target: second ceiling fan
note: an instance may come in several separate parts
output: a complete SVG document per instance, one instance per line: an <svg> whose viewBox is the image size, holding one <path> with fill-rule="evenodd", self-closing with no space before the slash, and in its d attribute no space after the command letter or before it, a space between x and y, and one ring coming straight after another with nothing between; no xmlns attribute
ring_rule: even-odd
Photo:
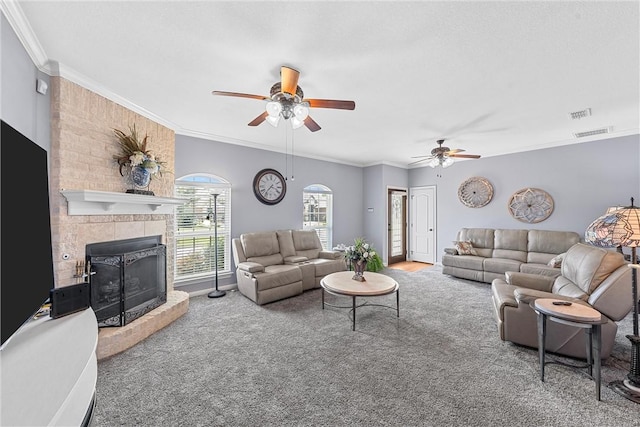
<svg viewBox="0 0 640 427"><path fill-rule="evenodd" d="M312 132L322 129L309 115L309 108L322 108L355 110L355 101L320 99L305 99L303 91L298 85L299 71L287 66L282 66L280 71L281 81L274 84L271 88L269 96L222 91L212 91L212 95L217 95L248 98L268 101L264 112L247 124L251 126L256 126L266 121L276 127L281 117L287 120L291 119L292 126L294 129L304 125Z"/></svg>
<svg viewBox="0 0 640 427"><path fill-rule="evenodd" d="M443 146L445 139L437 140L438 147L432 149L430 155L422 156L416 156L411 158L419 158L421 159L408 164L412 165L423 162L428 161L428 166L434 168L438 166L445 168L453 164L454 162L454 158L462 158L477 159L481 157L480 155L468 154L461 154L459 153L466 151L462 149L450 149L449 147Z"/></svg>

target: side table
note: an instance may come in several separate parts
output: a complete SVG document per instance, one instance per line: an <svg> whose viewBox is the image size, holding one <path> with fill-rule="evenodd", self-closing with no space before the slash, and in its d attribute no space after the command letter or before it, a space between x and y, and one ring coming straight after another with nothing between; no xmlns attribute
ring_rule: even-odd
<svg viewBox="0 0 640 427"><path fill-rule="evenodd" d="M590 307L577 303L571 303L571 305L557 305L553 303L564 302L563 300L544 298L534 300L532 305L538 316L538 346L541 382L544 381L545 363L555 363L574 368L587 368L586 375L595 381L596 389L596 398L600 402L601 376L601 325L607 321L602 318L601 313ZM587 336L587 364L581 366L554 360L546 362L545 357L546 324L547 318L555 322L585 329Z"/></svg>

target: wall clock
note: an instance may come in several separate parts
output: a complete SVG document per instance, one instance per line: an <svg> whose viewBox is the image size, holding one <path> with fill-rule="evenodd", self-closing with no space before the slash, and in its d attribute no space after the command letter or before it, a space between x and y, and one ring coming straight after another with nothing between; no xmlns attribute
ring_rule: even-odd
<svg viewBox="0 0 640 427"><path fill-rule="evenodd" d="M549 194L541 189L533 188L524 188L514 193L509 200L508 208L512 216L519 221L530 223L537 223L542 221L549 217L553 211L554 205L553 200Z"/></svg>
<svg viewBox="0 0 640 427"><path fill-rule="evenodd" d="M469 207L476 208L482 207L489 203L493 196L493 187L487 179L480 177L471 177L461 184L458 190L458 196L460 201L465 205Z"/></svg>
<svg viewBox="0 0 640 427"><path fill-rule="evenodd" d="M282 201L286 193L286 182L283 176L275 169L267 168L260 171L255 175L253 183L253 190L256 197L262 203L269 205L274 205Z"/></svg>

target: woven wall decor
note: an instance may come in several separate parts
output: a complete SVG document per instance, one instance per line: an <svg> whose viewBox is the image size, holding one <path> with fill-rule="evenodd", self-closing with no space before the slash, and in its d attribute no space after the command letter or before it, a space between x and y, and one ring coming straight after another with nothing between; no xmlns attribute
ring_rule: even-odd
<svg viewBox="0 0 640 427"><path fill-rule="evenodd" d="M493 187L487 179L480 177L471 177L461 184L458 189L458 196L460 201L466 206L473 208L477 208L485 206L492 200L493 194Z"/></svg>
<svg viewBox="0 0 640 427"><path fill-rule="evenodd" d="M553 200L549 194L543 190L535 188L524 188L514 193L511 197L508 204L508 208L512 216L517 220L528 223L537 223L542 221L549 217L553 211L554 205Z"/></svg>

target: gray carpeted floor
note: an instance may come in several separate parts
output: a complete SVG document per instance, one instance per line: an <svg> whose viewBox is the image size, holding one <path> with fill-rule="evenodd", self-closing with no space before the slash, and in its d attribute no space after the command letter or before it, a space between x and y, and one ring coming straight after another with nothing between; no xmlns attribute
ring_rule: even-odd
<svg viewBox="0 0 640 427"><path fill-rule="evenodd" d="M224 298L193 297L187 314L134 347L98 364L97 404L93 426L382 426L640 426L640 406L618 395L606 386L609 381L623 379L629 370L630 345L624 334L631 333L630 315L621 323L613 355L603 365L602 401L596 401L594 382L576 371L557 365L547 365L545 383L540 382L537 351L500 341L491 308L490 285L449 278L437 266L414 273L388 269L383 271L400 283L400 319L393 310L379 307L365 307L358 310L356 332L352 331L347 309L321 308L321 289L309 291L303 295L259 307L237 292L228 292ZM395 306L394 295L368 300ZM327 302L348 303L349 299L327 296Z"/></svg>

